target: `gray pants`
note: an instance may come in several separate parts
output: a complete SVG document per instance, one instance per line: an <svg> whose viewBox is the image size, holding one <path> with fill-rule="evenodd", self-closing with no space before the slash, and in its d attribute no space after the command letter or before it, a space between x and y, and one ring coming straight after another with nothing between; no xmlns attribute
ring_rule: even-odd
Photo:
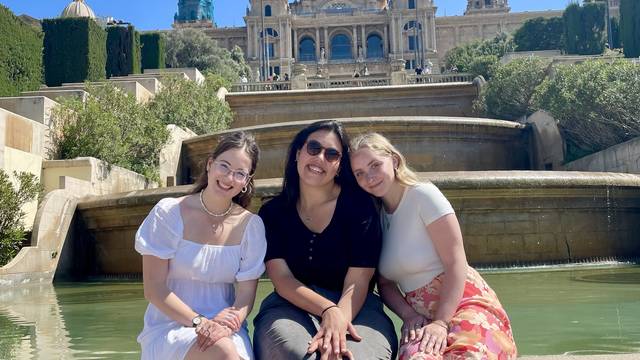
<svg viewBox="0 0 640 360"><path fill-rule="evenodd" d="M319 328L319 319L292 304L274 292L263 301L259 312L254 321L255 332L253 337L256 360L319 359L319 353L307 354L308 343L317 332ZM347 336L347 346L357 360L395 359L398 341L392 321L384 312L382 303L379 297L373 294L369 294L361 310L353 321L354 326L363 340L357 343ZM339 300L341 293L318 288L312 288L318 293L335 302Z"/></svg>

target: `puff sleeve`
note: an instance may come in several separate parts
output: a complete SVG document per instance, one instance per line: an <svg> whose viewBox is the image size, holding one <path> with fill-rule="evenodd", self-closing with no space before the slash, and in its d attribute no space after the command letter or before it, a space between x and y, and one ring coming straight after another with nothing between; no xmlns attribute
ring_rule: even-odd
<svg viewBox="0 0 640 360"><path fill-rule="evenodd" d="M420 197L419 202L419 215L426 227L427 226L445 215L454 213L454 209L441 191L432 183L427 183L425 184L420 184L417 189Z"/></svg>
<svg viewBox="0 0 640 360"><path fill-rule="evenodd" d="M265 228L262 220L258 215L253 215L248 224L245 232L243 241L241 245L241 251L240 268L236 275L236 282L254 280L259 279L265 270L264 260L267 248L267 244L265 234Z"/></svg>
<svg viewBox="0 0 640 360"><path fill-rule="evenodd" d="M138 230L135 237L135 250L142 255L152 255L162 259L170 259L174 257L182 234L179 204L176 198L166 198L161 200L155 205Z"/></svg>

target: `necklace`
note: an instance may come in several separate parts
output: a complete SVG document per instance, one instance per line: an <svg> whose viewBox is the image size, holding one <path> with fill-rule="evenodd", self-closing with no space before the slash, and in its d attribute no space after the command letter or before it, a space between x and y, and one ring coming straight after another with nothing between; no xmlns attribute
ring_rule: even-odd
<svg viewBox="0 0 640 360"><path fill-rule="evenodd" d="M233 202L231 202L228 208L223 213L219 214L214 213L209 210L204 203L203 197L203 193L204 189L200 193L199 197L201 206L203 211L207 213L209 215L216 218L222 218L228 215L230 212L233 206ZM220 226L221 225L220 223L216 223L211 225L213 233L215 234Z"/></svg>

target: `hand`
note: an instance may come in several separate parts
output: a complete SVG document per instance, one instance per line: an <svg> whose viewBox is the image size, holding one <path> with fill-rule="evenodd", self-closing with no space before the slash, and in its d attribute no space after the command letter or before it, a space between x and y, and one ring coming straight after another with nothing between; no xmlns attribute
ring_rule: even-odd
<svg viewBox="0 0 640 360"><path fill-rule="evenodd" d="M231 329L218 323L208 319L203 319L202 323L196 328L197 340L197 346L202 352L206 351L209 347L213 345L222 338L230 336L233 333Z"/></svg>
<svg viewBox="0 0 640 360"><path fill-rule="evenodd" d="M242 323L240 319L240 314L238 310L234 307L229 307L224 309L214 317L213 321L219 324L227 327L231 329L234 333L239 331Z"/></svg>
<svg viewBox="0 0 640 360"><path fill-rule="evenodd" d="M403 319L403 324L401 330L402 335L401 342L405 344L411 341L422 338L422 331L424 326L428 323L428 319L424 316L414 311L408 316Z"/></svg>
<svg viewBox="0 0 640 360"><path fill-rule="evenodd" d="M447 338L448 332L446 328L437 323L433 322L422 328L422 337L420 341L419 350L421 352L430 353L435 355L444 353L447 346Z"/></svg>
<svg viewBox="0 0 640 360"><path fill-rule="evenodd" d="M359 336L354 326L344 316L339 307L333 307L324 312L318 333L312 338L308 349L308 353L312 353L319 350L321 354L321 360L327 360L331 356L339 359L343 355L353 360L353 356L346 346L346 334L349 333L355 341L361 341L362 338Z"/></svg>

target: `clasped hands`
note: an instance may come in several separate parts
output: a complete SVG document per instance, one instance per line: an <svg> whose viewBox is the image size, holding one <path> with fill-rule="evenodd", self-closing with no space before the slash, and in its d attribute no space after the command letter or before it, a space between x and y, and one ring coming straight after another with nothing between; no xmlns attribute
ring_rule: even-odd
<svg viewBox="0 0 640 360"><path fill-rule="evenodd" d="M402 334L401 343L404 344L415 341L419 341L419 351L436 355L443 354L447 346L447 339L448 331L444 322L440 321L434 321L430 322L426 317L416 312L414 312L403 319Z"/></svg>
<svg viewBox="0 0 640 360"><path fill-rule="evenodd" d="M352 323L346 319L339 307L332 307L324 312L319 330L309 343L308 352L310 354L319 351L321 354L320 360L342 360L344 356L351 360L355 360L353 354L347 347L346 336L348 332L355 341L361 341L362 339L358 334Z"/></svg>
<svg viewBox="0 0 640 360"><path fill-rule="evenodd" d="M224 309L212 319L203 319L202 323L196 327L197 341L198 348L203 352L222 338L230 336L238 331L242 324L239 311L235 307L230 307Z"/></svg>

